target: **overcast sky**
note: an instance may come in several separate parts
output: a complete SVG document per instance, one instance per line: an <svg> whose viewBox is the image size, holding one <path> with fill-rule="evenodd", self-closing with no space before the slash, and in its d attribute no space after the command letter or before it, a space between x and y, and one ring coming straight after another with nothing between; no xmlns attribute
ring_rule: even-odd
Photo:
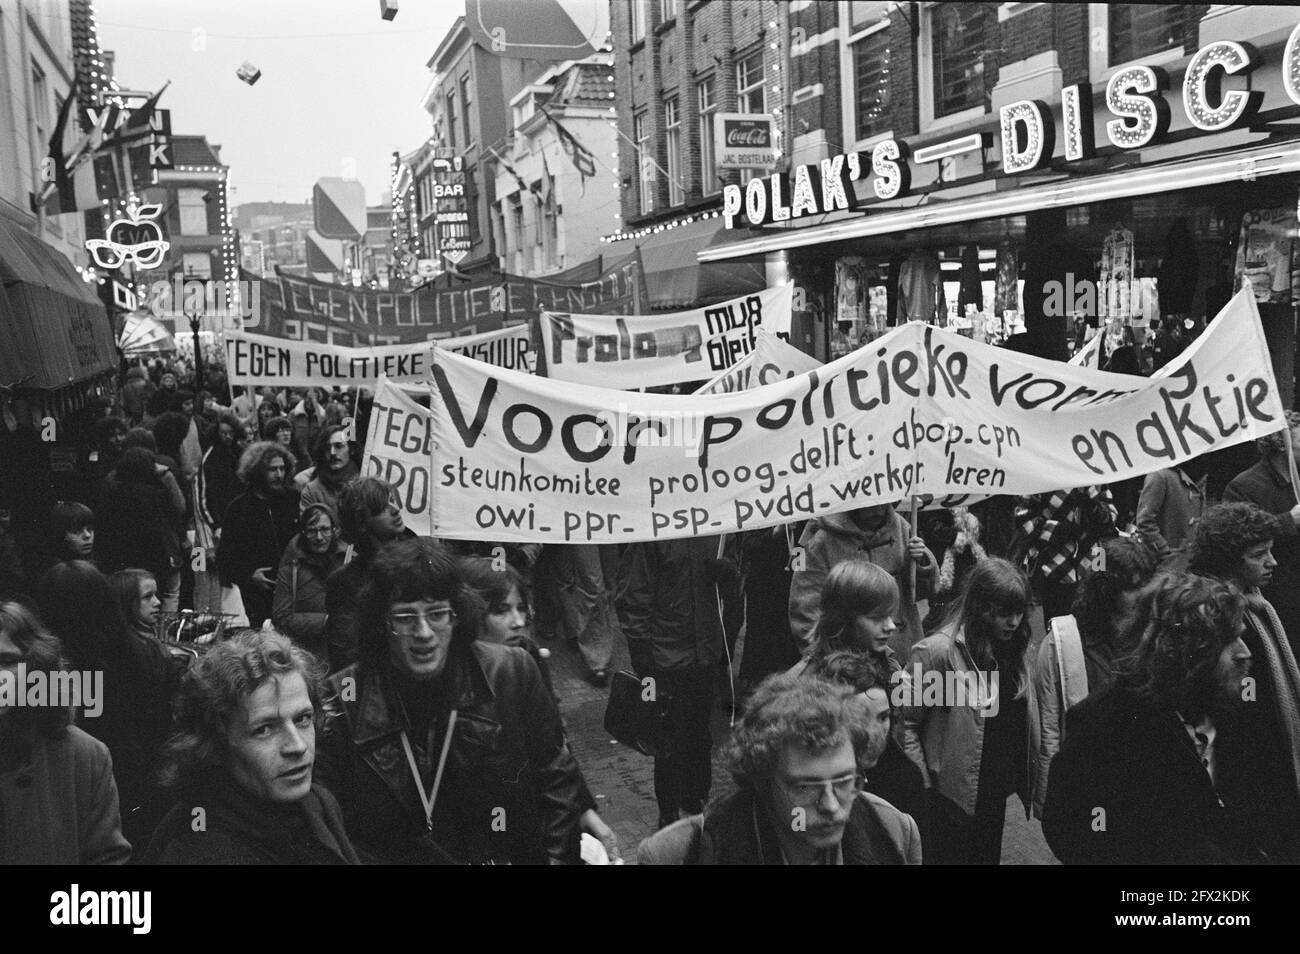
<svg viewBox="0 0 1300 954"><path fill-rule="evenodd" d="M389 185L389 158L392 151L411 152L430 134L430 123L419 102L431 76L424 66L465 5L462 0L401 0L395 20L382 20L378 0L98 0L96 7L101 47L116 52L116 77L124 88L153 90L167 80L173 81L158 105L171 109L174 134L201 134L222 147L222 160L231 167L232 205L264 200L306 202L318 177L343 175L345 159L353 159L369 204L377 204ZM246 60L262 69L262 77L252 88L238 79L234 71Z"/></svg>

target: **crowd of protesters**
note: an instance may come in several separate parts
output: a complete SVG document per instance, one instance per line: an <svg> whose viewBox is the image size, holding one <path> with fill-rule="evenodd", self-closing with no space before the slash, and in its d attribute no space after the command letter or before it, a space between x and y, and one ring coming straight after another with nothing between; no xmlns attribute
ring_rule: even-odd
<svg viewBox="0 0 1300 954"><path fill-rule="evenodd" d="M625 645L637 678L652 684L662 734L653 751L658 830L635 851L640 864L998 864L1012 794L1063 863L1300 862L1300 514L1282 433L1260 440L1257 463L1213 455L1116 487L1092 486L905 516L906 507L874 506L740 535L599 546L503 545L431 539L406 526L394 487L359 470L367 406L363 395L314 389L237 393L227 407L170 368L128 372L115 414L96 422L95 492L52 508L47 548L22 553L0 524L0 671L103 673L99 709L0 707L0 861L82 863L577 863L588 851L620 861L619 836L604 822L568 742L547 660L570 651L594 687L608 686L618 646ZM195 641L197 609L223 622L211 642ZM713 738L718 705L738 714L728 739ZM713 792L713 762L721 755L736 786ZM1300 415L1289 415L1297 449Z"/></svg>

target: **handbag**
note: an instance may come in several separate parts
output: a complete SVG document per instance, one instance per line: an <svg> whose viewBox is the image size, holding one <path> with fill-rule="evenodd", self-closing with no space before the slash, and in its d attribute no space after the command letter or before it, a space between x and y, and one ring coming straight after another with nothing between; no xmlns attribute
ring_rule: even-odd
<svg viewBox="0 0 1300 954"><path fill-rule="evenodd" d="M609 700L604 718L604 728L613 738L645 755L656 756L662 750L666 737L666 701L656 692L647 700L643 682L635 675L625 670L616 671L611 679Z"/></svg>

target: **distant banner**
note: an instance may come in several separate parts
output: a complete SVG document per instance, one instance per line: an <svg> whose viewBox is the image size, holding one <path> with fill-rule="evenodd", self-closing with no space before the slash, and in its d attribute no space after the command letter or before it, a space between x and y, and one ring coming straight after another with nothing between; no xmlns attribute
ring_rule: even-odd
<svg viewBox="0 0 1300 954"><path fill-rule="evenodd" d="M541 312L539 345L545 357L545 376L558 380L618 389L658 386L709 379L732 366L753 350L756 330L761 327L789 339L793 285L787 284L701 308L668 314L640 315L630 319L610 314L572 314Z"/></svg>
<svg viewBox="0 0 1300 954"><path fill-rule="evenodd" d="M1069 359L1068 363L1077 367L1100 369L1101 347L1105 335L1104 330L1100 330L1090 339Z"/></svg>
<svg viewBox="0 0 1300 954"><path fill-rule="evenodd" d="M243 330L269 336L352 347L401 343L499 329L506 321L533 320L543 311L598 311L607 313L632 314L649 310L639 252L634 252L600 272L583 267L563 274L584 276L565 281L562 275L550 281L496 273L447 286L442 281L407 292L379 291L282 274L261 281L260 311L246 319Z"/></svg>
<svg viewBox="0 0 1300 954"><path fill-rule="evenodd" d="M695 394L723 394L759 387L822 367L822 362L782 340L761 326L755 333L753 349L747 356L696 390Z"/></svg>
<svg viewBox="0 0 1300 954"><path fill-rule="evenodd" d="M1210 451L1255 439L1286 426L1257 309L1249 294L1238 294L1200 338L1171 364L1169 374L1149 379L1096 371L996 348L928 324L911 322L828 365L763 387L706 398L618 391L494 369L457 355L435 352L431 437L434 455L431 532L450 538L575 543L653 540L741 531L923 495L1030 494L1123 480L1173 466Z"/></svg>
<svg viewBox="0 0 1300 954"><path fill-rule="evenodd" d="M242 386L301 387L375 387L381 376L403 383L423 383L428 381L431 364L432 341L360 348L351 348L276 338L239 332L225 332L227 374L231 384ZM474 335L442 339L436 343L453 352L503 368L531 373L535 363L529 326L522 325Z"/></svg>

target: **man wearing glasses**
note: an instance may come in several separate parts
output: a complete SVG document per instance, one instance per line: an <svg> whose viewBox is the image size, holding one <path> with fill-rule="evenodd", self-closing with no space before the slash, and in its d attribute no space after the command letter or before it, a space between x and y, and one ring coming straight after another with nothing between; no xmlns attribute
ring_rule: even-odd
<svg viewBox="0 0 1300 954"><path fill-rule="evenodd" d="M860 766L878 740L872 730L870 709L850 689L812 678L777 675L765 680L752 695L744 718L735 730L723 754L740 789L696 815L673 824L641 843L637 863L719 865L768 864L874 865L885 864L920 864L920 835L914 821L882 799L861 791Z"/></svg>

